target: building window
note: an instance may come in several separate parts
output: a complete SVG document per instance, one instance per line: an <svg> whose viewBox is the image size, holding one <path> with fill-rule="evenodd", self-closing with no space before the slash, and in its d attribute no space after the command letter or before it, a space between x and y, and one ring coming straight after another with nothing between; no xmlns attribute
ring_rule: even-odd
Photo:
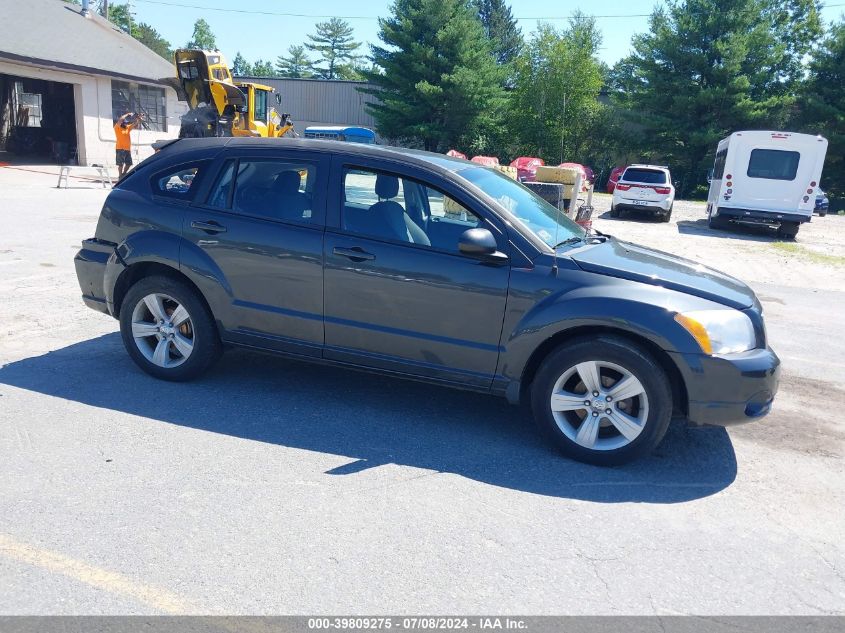
<svg viewBox="0 0 845 633"><path fill-rule="evenodd" d="M164 89L148 85L112 80L112 117L114 121L127 112L137 112L144 113L146 117L146 124L149 130L167 132L166 111L166 97Z"/></svg>

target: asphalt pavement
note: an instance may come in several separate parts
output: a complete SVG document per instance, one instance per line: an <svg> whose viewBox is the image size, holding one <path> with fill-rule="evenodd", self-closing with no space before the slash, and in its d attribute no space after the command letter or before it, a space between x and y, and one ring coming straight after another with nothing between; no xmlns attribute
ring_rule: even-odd
<svg viewBox="0 0 845 633"><path fill-rule="evenodd" d="M134 367L122 347L116 321L83 307L71 260L81 240L92 235L105 193L79 179L70 190L55 190L55 176L0 167L0 525L0 614L371 614L375 613L666 614L845 614L845 426L845 341L838 328L845 310L845 293L777 283L753 284L764 301L772 345L784 358L784 383L773 413L761 422L731 429L689 429L675 424L653 457L628 466L602 470L558 457L534 432L528 412L491 397L239 351L229 352L207 376L186 385L158 382ZM669 225L683 246L682 216ZM711 239L717 251L726 240Z"/></svg>

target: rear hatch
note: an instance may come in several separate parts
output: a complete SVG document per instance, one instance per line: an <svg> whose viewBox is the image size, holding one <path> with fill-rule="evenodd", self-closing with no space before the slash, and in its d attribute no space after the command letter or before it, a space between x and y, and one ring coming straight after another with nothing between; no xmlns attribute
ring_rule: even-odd
<svg viewBox="0 0 845 633"><path fill-rule="evenodd" d="M631 167L626 170L616 186L622 197L628 200L632 200L636 205L638 201L646 204L650 202L660 202L670 193L668 176L663 170L646 168L637 168Z"/></svg>

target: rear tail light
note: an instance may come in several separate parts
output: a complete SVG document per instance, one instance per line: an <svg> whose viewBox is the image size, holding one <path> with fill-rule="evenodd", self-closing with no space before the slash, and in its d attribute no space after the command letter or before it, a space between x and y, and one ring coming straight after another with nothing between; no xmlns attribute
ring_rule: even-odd
<svg viewBox="0 0 845 633"><path fill-rule="evenodd" d="M803 198L803 202L805 202L805 203L809 201L809 196L804 196Z"/></svg>
<svg viewBox="0 0 845 633"><path fill-rule="evenodd" d="M670 188L664 187L656 187L653 189L657 192L655 193L666 195L670 193Z"/></svg>
<svg viewBox="0 0 845 633"><path fill-rule="evenodd" d="M631 189L631 185L627 184L620 183L616 183L616 188L622 191L627 191Z"/></svg>
<svg viewBox="0 0 845 633"><path fill-rule="evenodd" d="M812 181L810 184L810 187L814 187L813 188L817 186L817 182L816 181Z"/></svg>
<svg viewBox="0 0 845 633"><path fill-rule="evenodd" d="M812 194L814 190L812 188L808 188L807 191L808 194Z"/></svg>
<svg viewBox="0 0 845 633"><path fill-rule="evenodd" d="M734 184L730 181L729 181L726 183L727 187L732 187L733 185Z"/></svg>
<svg viewBox="0 0 845 633"><path fill-rule="evenodd" d="M728 174L726 177L727 180L731 180L732 179L732 175Z"/></svg>

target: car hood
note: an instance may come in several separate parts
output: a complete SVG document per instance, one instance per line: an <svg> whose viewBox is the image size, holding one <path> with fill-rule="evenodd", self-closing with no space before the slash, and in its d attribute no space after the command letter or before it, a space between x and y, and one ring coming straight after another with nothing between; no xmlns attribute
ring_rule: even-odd
<svg viewBox="0 0 845 633"><path fill-rule="evenodd" d="M734 278L694 262L666 253L613 239L574 252L570 255L582 270L663 287L700 297L738 309L748 308L756 304L756 295L746 284Z"/></svg>

